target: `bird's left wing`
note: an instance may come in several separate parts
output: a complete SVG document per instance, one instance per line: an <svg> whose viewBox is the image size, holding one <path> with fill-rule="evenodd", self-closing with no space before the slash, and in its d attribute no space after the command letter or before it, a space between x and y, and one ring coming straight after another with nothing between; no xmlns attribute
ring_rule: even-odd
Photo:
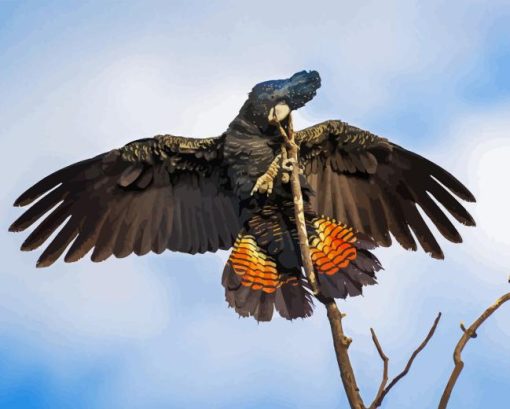
<svg viewBox="0 0 510 409"><path fill-rule="evenodd" d="M302 166L308 181L315 193L312 203L318 213L335 218L373 237L378 244L388 247L391 243L390 232L404 248L416 250L416 238L426 252L435 258L443 258L443 252L417 208L421 208L445 238L453 242L462 242L461 236L438 203L459 222L466 225L475 225L474 219L453 195L470 202L476 200L468 189L451 174L436 164L387 140L340 121L328 121L295 133L296 140L300 146Z"/></svg>
<svg viewBox="0 0 510 409"><path fill-rule="evenodd" d="M238 220L239 206L237 199L231 194L222 164L222 151L223 137L200 139L163 135L130 143L123 147L71 165L46 177L24 192L15 202L14 206L25 206L40 198L11 225L10 231L23 231L39 219L44 219L32 232L22 245L22 250L32 250L43 244L49 236L63 226L43 252L37 263L40 267L50 265L72 244L65 257L65 262L77 261L93 248L92 260L101 261L112 255L124 257L133 252L139 255L152 251L160 253L166 249L190 253L213 251L230 248L240 228Z"/></svg>

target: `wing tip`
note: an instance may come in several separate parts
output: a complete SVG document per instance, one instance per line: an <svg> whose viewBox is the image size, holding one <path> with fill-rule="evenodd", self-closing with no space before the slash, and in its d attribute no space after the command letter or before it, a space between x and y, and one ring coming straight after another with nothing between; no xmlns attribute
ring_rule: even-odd
<svg viewBox="0 0 510 409"><path fill-rule="evenodd" d="M20 232L24 230L25 229L17 225L16 221L9 226L8 231L9 232Z"/></svg>
<svg viewBox="0 0 510 409"><path fill-rule="evenodd" d="M440 179L433 175L436 180L437 180L446 187L452 192L460 198L465 201L471 203L476 203L476 198L472 192L463 184L452 175L448 175L454 180L449 182L451 183L446 183L446 181Z"/></svg>
<svg viewBox="0 0 510 409"><path fill-rule="evenodd" d="M466 188L465 196L464 200L468 201L466 202L476 203L477 201L475 196Z"/></svg>
<svg viewBox="0 0 510 409"><path fill-rule="evenodd" d="M28 243L27 240L25 240L20 247L20 251L26 252L31 251L37 248L38 246L31 244L33 243Z"/></svg>
<svg viewBox="0 0 510 409"><path fill-rule="evenodd" d="M439 260L444 260L445 258L445 256L443 252L441 251L437 252L432 252L428 254L434 259Z"/></svg>
<svg viewBox="0 0 510 409"><path fill-rule="evenodd" d="M472 227L476 226L476 222L474 218L468 212L467 214L460 218L456 217L457 221L458 221L463 225L468 227Z"/></svg>
<svg viewBox="0 0 510 409"><path fill-rule="evenodd" d="M71 253L67 253L64 258L64 262L67 263L72 263L78 261L83 258L84 254L77 253L75 254Z"/></svg>
<svg viewBox="0 0 510 409"><path fill-rule="evenodd" d="M34 199L29 193L30 192L26 191L23 193L14 201L13 206L16 207L22 207L27 205L31 203Z"/></svg>
<svg viewBox="0 0 510 409"><path fill-rule="evenodd" d="M28 204L29 204L29 202L25 202L21 197L17 199L16 199L13 204L13 207L22 207Z"/></svg>
<svg viewBox="0 0 510 409"><path fill-rule="evenodd" d="M475 197L471 194L469 192L465 192L462 194L460 194L460 192L451 190L453 193L461 199L468 203L476 203L477 201ZM468 193L470 194L467 194Z"/></svg>
<svg viewBox="0 0 510 409"><path fill-rule="evenodd" d="M112 254L112 252L100 252L96 250L98 248L95 248L90 257L90 260L95 263L98 263L104 261L109 258Z"/></svg>
<svg viewBox="0 0 510 409"><path fill-rule="evenodd" d="M447 237L448 240L454 243L459 244L463 242L463 239L461 235L457 232L458 233L449 237Z"/></svg>
<svg viewBox="0 0 510 409"><path fill-rule="evenodd" d="M13 205L15 207L23 207L31 203L39 197L53 188L53 186L49 188L43 190L35 191L35 187L39 187L39 183L45 180L43 179L35 185L31 187L20 195L14 202Z"/></svg>
<svg viewBox="0 0 510 409"><path fill-rule="evenodd" d="M46 258L39 258L37 262L36 263L36 268L44 268L48 267L54 263L55 262L51 260Z"/></svg>
<svg viewBox="0 0 510 409"><path fill-rule="evenodd" d="M427 249L422 247L427 255L434 259L439 260L444 260L445 258L445 256L442 249L438 246L440 245L437 245L432 248L427 248Z"/></svg>

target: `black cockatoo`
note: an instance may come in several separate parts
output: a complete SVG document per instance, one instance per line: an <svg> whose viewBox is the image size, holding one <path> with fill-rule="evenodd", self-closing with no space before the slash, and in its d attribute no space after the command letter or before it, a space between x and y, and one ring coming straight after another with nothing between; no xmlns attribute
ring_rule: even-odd
<svg viewBox="0 0 510 409"><path fill-rule="evenodd" d="M62 227L40 257L36 266L50 266L69 246L64 261L73 263L92 250L92 261L101 261L111 256L124 257L130 254L162 253L165 249L193 254L233 248L224 270L222 281L228 302L241 316L253 316L260 321L270 321L275 308L286 319L311 316L312 298L303 272L294 216L292 196L280 133L275 120L287 130L290 112L302 107L315 96L322 80L316 71L302 71L287 79L263 82L256 85L226 131L218 137L198 139L167 135L134 141L123 147L71 165L46 177L24 192L15 202L15 206L31 205L10 227L10 231L22 231L42 219L21 246L22 251L40 247L52 233ZM475 225L474 220L455 197L471 202L475 200L469 190L453 176L436 164L385 139L340 121L330 120L296 132L295 139L300 148L301 179L309 244L321 291L327 297L343 298L362 294L362 286L376 283L375 274L382 267L370 250L376 246L390 246L393 236L404 248L416 250L417 243L434 258L443 258L443 252L417 208L422 209L443 236L453 242L461 242L461 236L438 203L463 225Z"/></svg>

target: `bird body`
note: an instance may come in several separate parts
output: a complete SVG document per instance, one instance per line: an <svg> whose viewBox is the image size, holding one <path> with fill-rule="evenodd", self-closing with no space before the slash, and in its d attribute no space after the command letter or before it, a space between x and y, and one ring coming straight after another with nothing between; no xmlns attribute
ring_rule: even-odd
<svg viewBox="0 0 510 409"><path fill-rule="evenodd" d="M76 261L92 250L92 261L102 261L110 256L125 257L133 252L141 256L150 251L160 253L167 249L193 254L233 248L222 277L227 302L242 316L253 316L260 321L271 320L275 308L286 319L310 316L312 312L312 297L303 272L295 221L293 198L288 176L288 166L300 166L305 219L311 253L322 295L342 298L361 294L363 286L376 283L375 274L382 266L370 250L378 245L389 246L393 237L406 249L417 250L417 242L434 258L443 258L442 250L417 208L422 209L444 237L453 242L461 242L459 233L437 202L458 221L466 225L474 225L474 220L456 198L474 202L474 196L452 175L434 163L387 140L340 121L328 121L294 133L300 151L299 163L289 163L278 126L288 129L290 112L300 108L313 98L320 85L319 73L302 71L285 80L268 81L256 85L238 114L223 134L215 138L197 139L166 135L134 141L121 148L69 166L44 178L26 191L15 202L15 206L25 206L39 199L11 225L10 231L20 231L43 219L21 246L22 250L32 250L43 244L53 232L63 226L39 258L38 267L50 266L66 249L65 262Z"/></svg>

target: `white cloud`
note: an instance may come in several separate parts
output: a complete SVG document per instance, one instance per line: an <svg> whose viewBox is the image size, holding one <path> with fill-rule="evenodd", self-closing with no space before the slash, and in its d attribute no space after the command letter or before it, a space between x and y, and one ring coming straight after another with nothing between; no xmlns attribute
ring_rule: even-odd
<svg viewBox="0 0 510 409"><path fill-rule="evenodd" d="M446 138L447 142L441 150L436 152L443 160L451 162L452 171L467 183L471 188L477 199L476 206L470 206L477 222L476 235L468 244L470 248L471 254L484 261L488 267L492 267L504 274L510 273L510 255L507 250L510 243L510 220L505 216L507 212L507 204L510 200L510 193L506 181L506 165L510 156L510 120L508 114L510 106L507 102L502 104L478 111L465 113L455 120Z"/></svg>

